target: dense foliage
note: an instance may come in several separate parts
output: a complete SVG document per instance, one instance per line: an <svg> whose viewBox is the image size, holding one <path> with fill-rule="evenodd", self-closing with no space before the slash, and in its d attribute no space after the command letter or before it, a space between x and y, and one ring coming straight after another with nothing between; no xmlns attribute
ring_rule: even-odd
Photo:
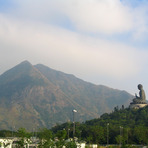
<svg viewBox="0 0 148 148"><path fill-rule="evenodd" d="M122 108L115 107L114 111L111 113L107 113L103 114L100 118L87 121L84 123L75 122L75 137L79 138L78 139L78 143L80 141L84 141L89 144L101 144L99 145L106 144L120 144L123 146L129 144L148 145L148 106L144 108L138 109L134 109L126 108L125 110L123 105ZM55 145L59 147L65 145L67 145L67 147L73 147L75 148L76 146L75 142L69 140L69 141L66 139L73 139L73 123L69 122L56 126L51 129L44 128L32 133L33 132L28 132L23 128L21 128L17 131L0 131L0 136L2 137L15 136L20 137L20 142L19 140L18 145L22 145L25 141L23 140L27 140L31 137L35 137L34 136L38 137L39 140L40 138L39 146L42 147L55 146Z"/></svg>
<svg viewBox="0 0 148 148"><path fill-rule="evenodd" d="M87 142L88 143L107 144L107 143L112 144L148 144L148 106L144 108L138 109L132 109L128 108L124 109L124 106L121 107L123 108L119 109L116 106L113 112L108 114L108 113L103 114L100 118L91 120L84 123L76 123L76 137ZM58 130L65 129L69 129L71 130L70 135L72 138L72 123L65 123L65 124L52 128L52 129L55 134Z"/></svg>

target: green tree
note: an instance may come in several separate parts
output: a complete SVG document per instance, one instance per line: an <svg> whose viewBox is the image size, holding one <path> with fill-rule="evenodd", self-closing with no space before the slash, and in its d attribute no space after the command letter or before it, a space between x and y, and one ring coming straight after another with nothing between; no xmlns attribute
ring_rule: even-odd
<svg viewBox="0 0 148 148"><path fill-rule="evenodd" d="M148 144L148 131L146 127L140 126L136 126L134 129L134 136L136 141L135 142L139 144Z"/></svg>
<svg viewBox="0 0 148 148"><path fill-rule="evenodd" d="M60 140L65 140L67 136L67 133L65 129L64 130L60 130L57 132L55 136Z"/></svg>
<svg viewBox="0 0 148 148"><path fill-rule="evenodd" d="M46 128L42 128L44 129L40 129L38 133L39 140L40 139L47 139L45 140L52 139L53 138L53 134L52 131Z"/></svg>
<svg viewBox="0 0 148 148"><path fill-rule="evenodd" d="M53 137L52 131L46 128L42 128L44 129L40 129L38 133L38 136L40 140L39 145L39 147L47 148L55 146L54 145L54 143L52 139Z"/></svg>
<svg viewBox="0 0 148 148"><path fill-rule="evenodd" d="M17 147L19 148L24 147L24 146L29 144L30 142L31 133L27 132L25 128L20 128L19 130L18 128L17 135L19 138L19 140L17 142Z"/></svg>
<svg viewBox="0 0 148 148"><path fill-rule="evenodd" d="M65 143L66 148L77 148L77 146L75 142L74 141L70 141L70 142Z"/></svg>

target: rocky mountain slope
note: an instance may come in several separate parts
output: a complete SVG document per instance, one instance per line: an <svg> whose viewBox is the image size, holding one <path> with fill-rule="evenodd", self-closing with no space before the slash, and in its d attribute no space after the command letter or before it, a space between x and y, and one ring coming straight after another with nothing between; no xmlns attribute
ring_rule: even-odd
<svg viewBox="0 0 148 148"><path fill-rule="evenodd" d="M112 111L114 107L118 105L120 106L123 104L127 106L132 97L128 92L122 91L114 89L101 85L96 85L84 81L75 77L75 76L51 69L49 67L39 64L34 66L27 61L25 61L11 69L0 75L0 129L12 129L22 127L24 127L30 130L34 129L38 129L40 127L49 127L69 121L72 121L72 110L75 109L78 111L76 114L75 120L79 121L83 121L99 117L103 113Z"/></svg>

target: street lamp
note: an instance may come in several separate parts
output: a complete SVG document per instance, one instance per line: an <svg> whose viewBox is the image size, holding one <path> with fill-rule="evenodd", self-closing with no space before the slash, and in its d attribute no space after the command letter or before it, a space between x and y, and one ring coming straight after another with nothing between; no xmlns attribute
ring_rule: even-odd
<svg viewBox="0 0 148 148"><path fill-rule="evenodd" d="M128 128L127 130L127 145L128 143Z"/></svg>
<svg viewBox="0 0 148 148"><path fill-rule="evenodd" d="M69 128L67 129L68 135L68 140L69 138L69 133L70 129Z"/></svg>
<svg viewBox="0 0 148 148"><path fill-rule="evenodd" d="M78 111L74 109L73 111L72 109L73 115L73 139L75 135L75 113Z"/></svg>
<svg viewBox="0 0 148 148"><path fill-rule="evenodd" d="M122 134L123 127L120 126L120 148L121 146L122 136L123 132Z"/></svg>
<svg viewBox="0 0 148 148"><path fill-rule="evenodd" d="M107 123L107 147L109 144L109 130L108 125L109 127L109 123Z"/></svg>
<svg viewBox="0 0 148 148"><path fill-rule="evenodd" d="M15 127L14 125L12 128L12 137L14 137Z"/></svg>

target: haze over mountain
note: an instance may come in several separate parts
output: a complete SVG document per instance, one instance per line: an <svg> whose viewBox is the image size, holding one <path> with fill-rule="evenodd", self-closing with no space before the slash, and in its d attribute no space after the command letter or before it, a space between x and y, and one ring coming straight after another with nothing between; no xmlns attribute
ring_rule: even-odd
<svg viewBox="0 0 148 148"><path fill-rule="evenodd" d="M115 106L124 104L126 106L128 105L133 96L125 91L114 89L101 85L95 85L77 78L73 75L54 70L46 66L39 64L34 66L30 63L28 61L24 61L11 69L0 75L0 129L12 129L22 127L24 127L30 130L34 128L45 127L49 127L68 121L72 121L72 110L75 109L79 112L76 113L76 121L83 121L99 117L103 113L112 111Z"/></svg>

